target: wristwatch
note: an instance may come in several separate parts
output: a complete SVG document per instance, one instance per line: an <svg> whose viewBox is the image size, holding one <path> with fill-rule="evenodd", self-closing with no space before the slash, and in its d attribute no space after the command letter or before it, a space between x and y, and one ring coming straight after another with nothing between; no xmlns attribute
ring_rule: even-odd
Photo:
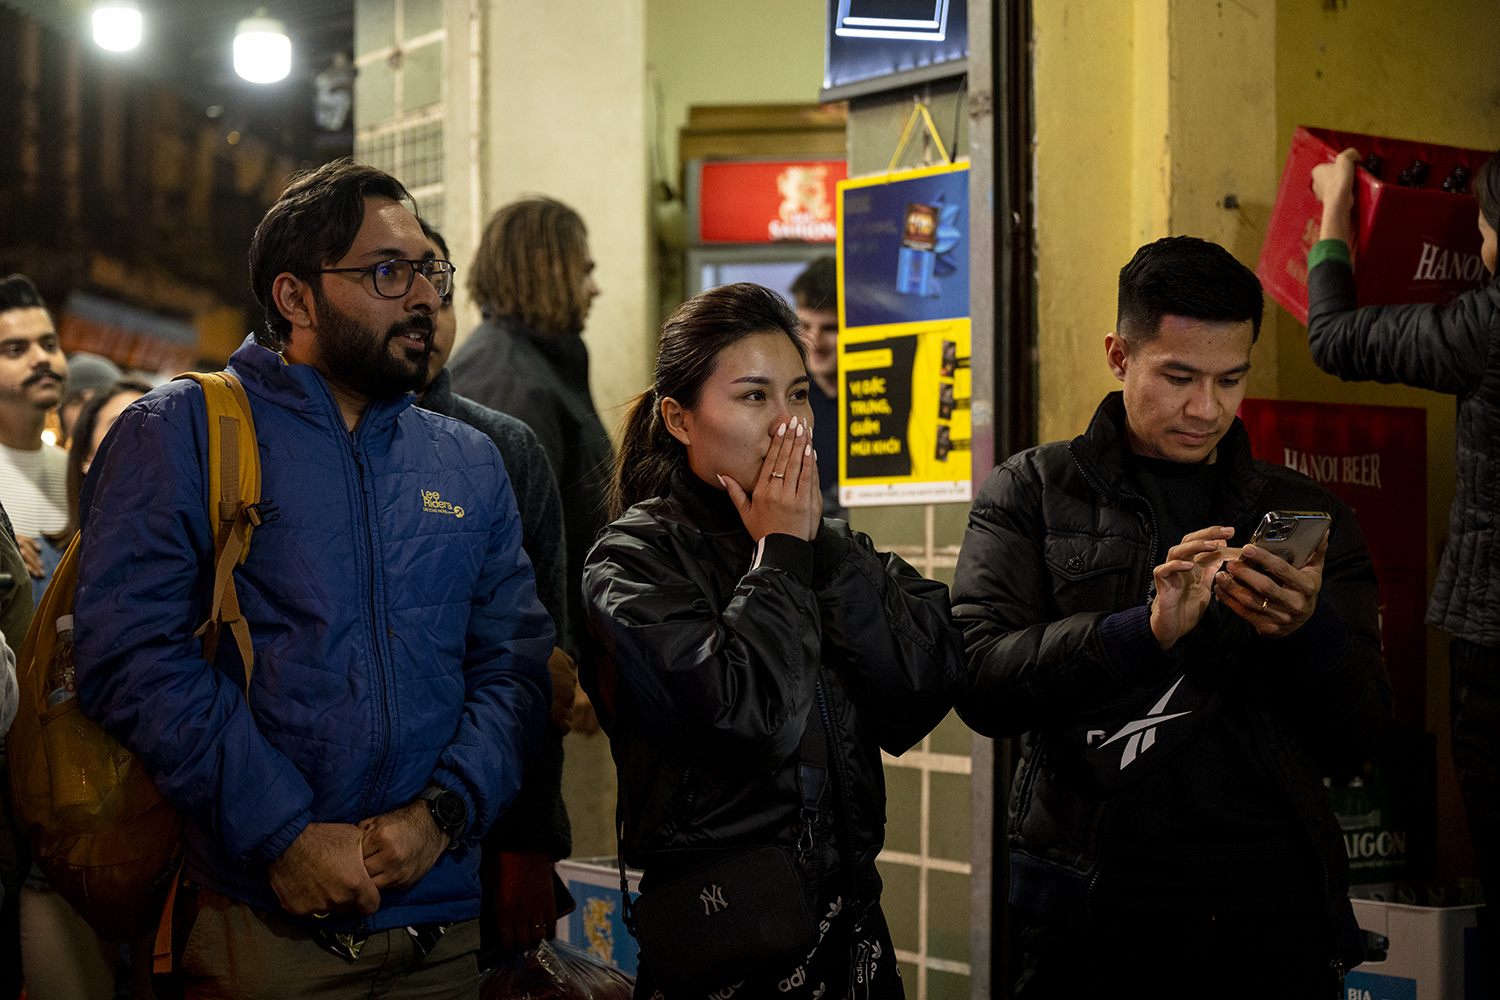
<svg viewBox="0 0 1500 1000"><path fill-rule="evenodd" d="M417 798L426 802L434 821L449 837L449 850L453 849L466 831L468 824L468 812L466 803L458 793L430 784Z"/></svg>

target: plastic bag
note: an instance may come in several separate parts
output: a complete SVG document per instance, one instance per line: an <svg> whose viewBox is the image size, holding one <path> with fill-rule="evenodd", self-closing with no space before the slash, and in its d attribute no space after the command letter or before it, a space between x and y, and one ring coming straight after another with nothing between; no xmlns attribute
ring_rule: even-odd
<svg viewBox="0 0 1500 1000"><path fill-rule="evenodd" d="M634 978L601 961L589 952L559 941L545 941L536 947L502 960L481 979L480 1000L631 1000L634 988Z"/></svg>

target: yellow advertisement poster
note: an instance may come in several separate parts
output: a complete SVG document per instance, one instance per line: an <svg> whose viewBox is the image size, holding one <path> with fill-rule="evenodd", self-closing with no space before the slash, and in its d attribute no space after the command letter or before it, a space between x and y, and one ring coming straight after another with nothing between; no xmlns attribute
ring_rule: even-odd
<svg viewBox="0 0 1500 1000"><path fill-rule="evenodd" d="M969 322L968 318L855 328L840 333L839 381L845 393L840 432L840 502L846 506L963 501L971 500Z"/></svg>
<svg viewBox="0 0 1500 1000"><path fill-rule="evenodd" d="M844 506L970 501L972 484L969 283L967 251L967 164L953 164L840 182L838 265L840 314L839 356L840 424L839 497Z"/></svg>

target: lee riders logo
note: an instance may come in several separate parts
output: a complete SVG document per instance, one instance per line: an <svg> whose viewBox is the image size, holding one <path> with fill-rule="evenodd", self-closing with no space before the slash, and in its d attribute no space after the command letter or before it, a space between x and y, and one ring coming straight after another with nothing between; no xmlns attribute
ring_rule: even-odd
<svg viewBox="0 0 1500 1000"><path fill-rule="evenodd" d="M465 514L464 508L443 500L438 492L422 490L423 511L451 515L461 519Z"/></svg>

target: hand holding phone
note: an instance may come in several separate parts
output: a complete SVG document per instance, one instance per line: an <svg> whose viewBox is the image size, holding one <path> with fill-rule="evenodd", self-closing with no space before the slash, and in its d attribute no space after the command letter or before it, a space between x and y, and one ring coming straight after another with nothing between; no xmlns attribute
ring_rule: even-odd
<svg viewBox="0 0 1500 1000"><path fill-rule="evenodd" d="M1301 569L1331 527L1331 514L1319 511L1270 511L1264 515L1249 543L1277 556L1296 569Z"/></svg>
<svg viewBox="0 0 1500 1000"><path fill-rule="evenodd" d="M1250 542L1216 574L1214 592L1220 603L1250 623L1262 637L1277 638L1291 634L1312 616L1321 586L1323 564L1331 518L1327 512L1303 511L1270 511L1263 517Z"/></svg>

